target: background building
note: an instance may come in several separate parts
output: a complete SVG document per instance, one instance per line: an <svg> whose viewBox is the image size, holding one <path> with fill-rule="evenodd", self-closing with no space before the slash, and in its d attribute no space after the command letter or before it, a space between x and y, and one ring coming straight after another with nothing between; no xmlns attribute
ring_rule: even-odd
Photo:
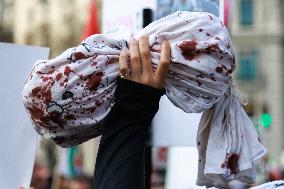
<svg viewBox="0 0 284 189"><path fill-rule="evenodd" d="M232 22L230 27L236 54L238 63L238 69L235 76L242 90L248 98L248 105L246 108L263 138L264 142L269 150L269 159L273 161L278 161L277 158L283 148L284 141L283 112L284 107L283 98L283 81L284 77L283 68L283 53L284 45L283 41L284 37L283 28L283 0L275 0L271 1L261 0L235 0L234 2ZM264 112L271 114L272 118L272 123L270 127L264 129L259 120L261 116Z"/></svg>
<svg viewBox="0 0 284 189"><path fill-rule="evenodd" d="M27 44L43 46L47 46L51 48L51 56L54 57L59 53L66 49L77 45L80 41L87 18L89 1L71 0L65 0L61 1L53 0L31 0L27 1L23 0L14 0L14 42L21 44Z"/></svg>

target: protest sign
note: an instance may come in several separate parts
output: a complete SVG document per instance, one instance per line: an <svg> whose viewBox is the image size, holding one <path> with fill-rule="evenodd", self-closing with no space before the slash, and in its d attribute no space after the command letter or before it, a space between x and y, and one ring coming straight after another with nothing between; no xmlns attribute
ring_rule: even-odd
<svg viewBox="0 0 284 189"><path fill-rule="evenodd" d="M0 172L0 189L17 189L21 185L26 188L28 188L31 180L37 141L37 135L33 128L32 124L23 106L21 92L26 78L35 61L39 59L47 59L49 52L48 48L25 46L4 43L0 43L0 103L0 126L1 130L0 135L0 147L1 151Z"/></svg>

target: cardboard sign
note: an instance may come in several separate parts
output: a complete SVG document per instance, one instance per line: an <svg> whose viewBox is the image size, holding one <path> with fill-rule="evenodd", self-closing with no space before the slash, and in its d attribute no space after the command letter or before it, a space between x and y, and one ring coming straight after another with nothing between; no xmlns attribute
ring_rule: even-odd
<svg viewBox="0 0 284 189"><path fill-rule="evenodd" d="M0 124L0 147L1 151L0 166L0 189L17 189L21 185L26 188L29 188L31 179L36 149L37 139L37 135L25 110L23 105L21 92L23 87L24 82L35 61L39 59L48 59L49 48L25 46L16 45L4 43L0 43Z"/></svg>

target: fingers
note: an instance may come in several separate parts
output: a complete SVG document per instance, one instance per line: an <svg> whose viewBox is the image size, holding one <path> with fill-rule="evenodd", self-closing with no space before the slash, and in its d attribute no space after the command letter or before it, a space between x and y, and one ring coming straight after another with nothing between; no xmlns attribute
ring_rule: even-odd
<svg viewBox="0 0 284 189"><path fill-rule="evenodd" d="M167 41L163 41L162 46L160 62L156 71L155 74L153 72L151 58L150 50L149 41L148 37L144 36L139 38L139 43L134 39L130 40L129 44L130 58L130 75L129 79L136 82L151 86L157 88L163 88L167 75L171 58L171 52L170 45ZM126 51L122 51L119 58L120 74L125 76L128 72L127 55Z"/></svg>
<svg viewBox="0 0 284 189"><path fill-rule="evenodd" d="M128 75L128 69L127 60L128 56L127 58L127 54L126 50L122 50L120 54L119 61L119 74L123 77L127 77Z"/></svg>
<svg viewBox="0 0 284 189"><path fill-rule="evenodd" d="M152 77L153 75L153 73L151 61L151 57L149 44L149 40L147 36L143 36L139 38L139 49L141 57L141 61L142 69L143 76L148 77Z"/></svg>
<svg viewBox="0 0 284 189"><path fill-rule="evenodd" d="M161 54L160 62L157 69L155 73L155 79L159 86L159 88L162 88L165 82L167 75L170 63L171 57L171 50L170 45L167 41L163 41L162 45Z"/></svg>
<svg viewBox="0 0 284 189"><path fill-rule="evenodd" d="M130 46L129 44L130 50L129 48L130 52L130 70L131 74L130 79L134 81L139 82L141 77L141 63L139 50L137 42L135 39L131 39L130 42Z"/></svg>

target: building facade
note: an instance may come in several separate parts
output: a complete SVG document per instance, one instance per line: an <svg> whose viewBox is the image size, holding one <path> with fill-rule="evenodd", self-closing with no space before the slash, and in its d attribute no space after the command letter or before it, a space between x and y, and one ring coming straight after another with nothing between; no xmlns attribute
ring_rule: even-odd
<svg viewBox="0 0 284 189"><path fill-rule="evenodd" d="M235 0L234 4L232 21L230 27L235 50L238 64L235 76L241 89L248 98L248 105L246 108L254 123L263 139L263 141L267 147L269 152L269 158L273 161L278 161L277 157L283 149L284 143L284 128L283 123L284 119L283 86L282 82L284 78L283 59L283 53L284 45L283 40L284 36L283 29L283 0L275 0L271 1L263 0ZM272 119L272 123L264 127L261 118L264 113L271 115Z"/></svg>
<svg viewBox="0 0 284 189"><path fill-rule="evenodd" d="M47 46L51 48L51 57L54 57L64 50L73 46L77 46L80 41L87 18L89 1L71 0L31 0L27 1L23 0L15 0L14 5L14 41L15 43L32 45Z"/></svg>

